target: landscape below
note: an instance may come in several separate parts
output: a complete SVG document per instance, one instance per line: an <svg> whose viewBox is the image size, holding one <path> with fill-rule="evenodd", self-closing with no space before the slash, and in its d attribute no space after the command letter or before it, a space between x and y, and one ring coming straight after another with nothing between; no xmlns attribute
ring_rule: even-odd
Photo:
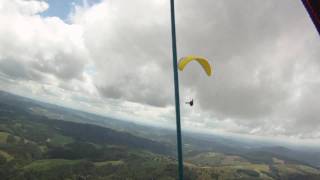
<svg viewBox="0 0 320 180"><path fill-rule="evenodd" d="M175 132L171 130L145 126L57 106L14 95L0 90L0 179L20 180L27 179L33 180L42 179L58 180L65 179L90 179L94 180L105 179L149 179L177 179L178 175L177 170ZM320 179L320 172L319 168L320 156L320 151L307 151L291 149L279 146L264 146L257 143L242 142L218 136L189 133L183 135L185 179L301 179Z"/></svg>

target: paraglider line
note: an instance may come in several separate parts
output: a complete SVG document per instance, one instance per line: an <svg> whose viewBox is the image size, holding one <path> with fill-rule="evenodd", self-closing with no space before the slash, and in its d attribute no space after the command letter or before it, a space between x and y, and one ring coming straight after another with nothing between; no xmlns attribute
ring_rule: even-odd
<svg viewBox="0 0 320 180"><path fill-rule="evenodd" d="M179 175L179 179L182 180L183 180L183 164L181 135L181 131L180 114L180 107L179 88L178 70L177 65L177 58L176 39L175 20L174 4L174 0L170 0L171 16L171 23L172 41L172 45L173 61L174 81L175 99L176 119L177 139L177 149L178 155Z"/></svg>

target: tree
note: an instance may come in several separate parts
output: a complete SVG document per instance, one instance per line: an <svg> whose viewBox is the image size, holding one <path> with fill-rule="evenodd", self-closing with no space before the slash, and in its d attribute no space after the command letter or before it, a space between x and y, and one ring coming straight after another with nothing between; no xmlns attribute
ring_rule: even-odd
<svg viewBox="0 0 320 180"><path fill-rule="evenodd" d="M14 136L10 134L10 136L9 134L6 141L8 144L12 144L16 142L16 140Z"/></svg>

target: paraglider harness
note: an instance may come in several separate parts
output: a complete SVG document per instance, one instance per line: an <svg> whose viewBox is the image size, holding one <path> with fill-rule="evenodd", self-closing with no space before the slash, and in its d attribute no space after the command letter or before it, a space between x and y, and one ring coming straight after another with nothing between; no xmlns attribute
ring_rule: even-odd
<svg viewBox="0 0 320 180"><path fill-rule="evenodd" d="M193 106L194 102L193 104L193 98L190 102L186 102L186 104L190 104L188 105Z"/></svg>

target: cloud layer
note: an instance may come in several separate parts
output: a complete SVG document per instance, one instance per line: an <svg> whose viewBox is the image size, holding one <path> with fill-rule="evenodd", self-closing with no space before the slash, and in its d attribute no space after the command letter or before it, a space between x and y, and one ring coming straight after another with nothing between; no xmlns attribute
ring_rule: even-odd
<svg viewBox="0 0 320 180"><path fill-rule="evenodd" d="M174 110L169 7L168 0L103 1L89 7L75 6L70 15L70 22L66 23L57 17L43 17L38 14L51 6L42 1L4 0L0 2L0 73L2 84L17 90L28 89L34 94L38 94L48 99L59 99L69 105L84 104L78 108L87 108L91 111L138 119L148 122L156 121L174 125ZM176 2L178 55L198 54L209 58L214 67L214 76L209 79L196 63L191 63L180 76L181 88L181 101L191 98L195 99L195 109L182 105L183 123L186 128L196 127L231 132L269 136L277 135L294 136L302 138L320 138L320 121L318 117L320 97L317 93L320 88L320 71L319 67L320 43L318 35L300 2L288 0L245 3L233 0L205 1L187 0Z"/></svg>

